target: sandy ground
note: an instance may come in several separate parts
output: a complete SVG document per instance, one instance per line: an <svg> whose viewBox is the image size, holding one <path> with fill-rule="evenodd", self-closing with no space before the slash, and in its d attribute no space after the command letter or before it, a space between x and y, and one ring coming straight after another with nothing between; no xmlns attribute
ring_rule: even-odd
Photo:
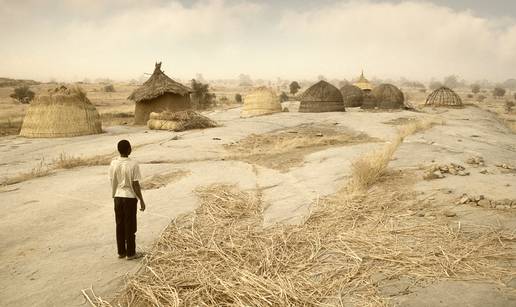
<svg viewBox="0 0 516 307"><path fill-rule="evenodd" d="M346 182L352 160L374 149L395 135L397 122L402 118L418 118L429 114L404 111L398 112L370 113L353 110L343 113L306 114L293 112L248 119L239 119L239 108L206 114L223 125L217 128L177 133L162 131L149 131L143 127L111 127L102 135L62 139L28 139L11 136L0 138L0 175L6 177L29 171L42 163L51 163L63 153L86 157L113 153L118 139L127 138L136 146L132 157L140 162L143 175L147 179L160 174L181 174L169 178L170 183L164 187L143 191L149 208L138 216L137 244L141 250L150 247L166 225L176 216L194 209L199 202L193 192L196 188L216 183L236 184L242 189L261 189L266 206L265 223L299 223L317 199L334 193ZM114 293L121 285L125 274L135 272L139 263L116 259L113 207L106 175L107 166L93 166L58 171L54 174L5 187L0 190L0 200L3 206L0 216L0 300L1 306L74 306L86 304L79 290L91 287L101 296ZM421 193L421 201L433 200L426 209L431 212L433 206L447 206L458 212L454 220L466 223L483 223L516 229L514 210L491 209L453 204L462 193L481 194L494 199L516 199L515 172L502 172L495 164L501 162L516 165L516 138L490 113L471 107L458 110L446 110L436 115L446 120L446 124L408 138L398 151L391 167L420 170L433 163L456 162L465 165L464 160L473 155L483 155L490 173L484 175L474 168L468 177L448 176L443 179L417 182L416 187ZM280 170L234 158L226 148L254 134L272 133L312 123L334 126L353 133L363 133L378 141L355 144L339 144L301 152L303 163ZM499 285L488 284L439 283L420 289L412 289L408 294L395 285L389 290L395 304L402 306L455 306L456 296L461 295L460 303L469 306L512 306L516 302L499 290ZM441 293L441 301L434 304L435 293ZM487 293L479 298L478 291Z"/></svg>

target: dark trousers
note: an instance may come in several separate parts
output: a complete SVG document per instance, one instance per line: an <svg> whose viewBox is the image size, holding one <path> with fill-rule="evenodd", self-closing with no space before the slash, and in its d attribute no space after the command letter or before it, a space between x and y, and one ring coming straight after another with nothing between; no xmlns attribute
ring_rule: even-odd
<svg viewBox="0 0 516 307"><path fill-rule="evenodd" d="M135 234L137 230L137 220L136 216L137 210L137 198L130 198L114 197L114 204L116 227L116 234L118 253L120 255L134 256L135 252Z"/></svg>

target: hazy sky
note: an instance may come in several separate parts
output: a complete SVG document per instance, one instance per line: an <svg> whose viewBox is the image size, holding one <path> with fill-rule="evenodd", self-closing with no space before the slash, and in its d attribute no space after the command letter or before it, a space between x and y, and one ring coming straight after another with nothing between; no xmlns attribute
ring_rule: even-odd
<svg viewBox="0 0 516 307"><path fill-rule="evenodd" d="M234 78L241 73L250 74L252 78L314 79L321 74L329 78L353 78L364 68L367 75L383 78L407 77L425 81L451 74L456 74L468 80L487 79L498 81L516 77L516 0L398 1L376 1L288 0L284 1L232 0L167 1L163 0L61 0L0 0L0 76L35 79L80 80L87 78L107 77L117 79L137 78L144 73L152 72L155 60L161 60L166 73L179 79L189 79L201 72L206 79Z"/></svg>

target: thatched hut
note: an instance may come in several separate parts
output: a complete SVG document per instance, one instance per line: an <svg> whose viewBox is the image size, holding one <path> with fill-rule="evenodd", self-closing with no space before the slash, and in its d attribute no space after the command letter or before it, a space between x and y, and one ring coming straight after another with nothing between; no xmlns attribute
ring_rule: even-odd
<svg viewBox="0 0 516 307"><path fill-rule="evenodd" d="M155 64L155 70L149 79L139 87L135 89L128 99L135 101L135 124L146 124L149 118L151 112L158 112L167 111L176 112L191 109L190 94L192 92L190 88L179 83L168 77L161 69L161 62Z"/></svg>
<svg viewBox="0 0 516 307"><path fill-rule="evenodd" d="M269 88L265 87L258 87L252 91L252 92L245 96L243 105L241 113L241 117L250 117L270 114L280 112L282 111L282 107L279 98L273 90Z"/></svg>
<svg viewBox="0 0 516 307"><path fill-rule="evenodd" d="M377 102L377 107L381 109L400 109L404 107L404 97L403 93L400 89L395 86L391 84L381 84L373 89L371 93L375 98Z"/></svg>
<svg viewBox="0 0 516 307"><path fill-rule="evenodd" d="M68 88L62 86L42 94L38 95L28 108L20 132L20 136L39 138L46 138L69 137L102 133L101 119L95 107L87 98L85 92L78 88Z"/></svg>
<svg viewBox="0 0 516 307"><path fill-rule="evenodd" d="M356 86L349 84L343 86L340 90L343 97L343 100L345 107L359 107L362 105L363 101L364 94L362 90Z"/></svg>
<svg viewBox="0 0 516 307"><path fill-rule="evenodd" d="M363 70L358 80L354 83L352 84L355 86L366 92L368 92L372 90L372 85L364 76Z"/></svg>
<svg viewBox="0 0 516 307"><path fill-rule="evenodd" d="M309 88L301 95L301 99L299 108L299 112L330 112L345 111L345 108L343 100L342 95L338 88L323 80L313 85Z"/></svg>
<svg viewBox="0 0 516 307"><path fill-rule="evenodd" d="M463 105L460 96L455 93L452 89L445 87L440 87L434 91L428 96L426 100L425 105L434 106L439 106L460 107Z"/></svg>

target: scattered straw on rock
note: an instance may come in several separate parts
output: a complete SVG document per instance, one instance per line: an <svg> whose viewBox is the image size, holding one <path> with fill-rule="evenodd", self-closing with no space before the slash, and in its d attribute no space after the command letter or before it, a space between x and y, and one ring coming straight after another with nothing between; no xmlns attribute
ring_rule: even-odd
<svg viewBox="0 0 516 307"><path fill-rule="evenodd" d="M507 242L514 239L513 235L501 231L448 226L445 221L422 219L407 213L414 205L412 192L393 192L393 186L381 185L364 196L352 197L343 193L320 202L302 225L278 225L262 229L262 207L260 194L240 191L232 186L212 186L198 191L201 203L195 213L183 215L169 225L146 258L139 273L128 278L125 288L113 302L125 306L330 306L352 304L360 306L385 304L388 300L379 292L375 274L380 272L389 279L408 276L417 280L429 280L454 278L499 280L510 273L510 268L496 264L500 261L514 258ZM98 306L110 306L105 300L93 296L92 301Z"/></svg>

